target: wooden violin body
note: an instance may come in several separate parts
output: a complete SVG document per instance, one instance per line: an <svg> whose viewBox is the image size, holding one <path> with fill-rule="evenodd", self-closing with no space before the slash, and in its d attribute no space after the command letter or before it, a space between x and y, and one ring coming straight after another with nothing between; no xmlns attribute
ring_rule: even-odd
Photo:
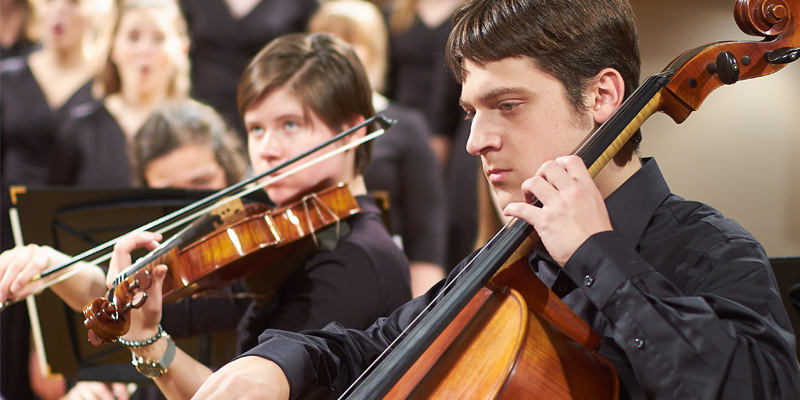
<svg viewBox="0 0 800 400"><path fill-rule="evenodd" d="M333 226L361 211L355 198L344 183L304 196L301 200L286 207L270 210L260 204L241 205L236 207L226 206L222 220L216 224L212 232L188 243L171 246L140 262L123 272L106 298L98 298L84 308L85 325L90 331L90 339L93 343L114 342L129 329L127 312L142 305L146 299L135 295L149 287L151 279L149 271L157 265L165 264L170 268L163 286L164 301L173 302L204 290L218 288L256 273L261 273L258 292L265 297L271 295L294 266L309 256L316 247L316 233L325 228Z"/></svg>
<svg viewBox="0 0 800 400"><path fill-rule="evenodd" d="M313 241L315 232L339 222L362 211L344 184L302 197L301 201L280 209L270 211L260 204L250 204L238 212L243 213L242 218L235 218L234 222L221 225L211 234L207 235L185 247L176 248L171 256L170 271L164 285L164 301L175 301L199 291L221 287L257 271L257 265L266 265L276 268L281 264L289 264L290 254L297 253L302 259L308 255L309 251L299 251L309 240ZM274 279L279 274L270 274Z"/></svg>

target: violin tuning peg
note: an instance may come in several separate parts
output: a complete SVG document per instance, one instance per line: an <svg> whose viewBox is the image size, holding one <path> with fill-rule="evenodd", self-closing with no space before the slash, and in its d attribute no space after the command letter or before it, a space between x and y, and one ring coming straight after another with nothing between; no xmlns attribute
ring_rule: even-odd
<svg viewBox="0 0 800 400"><path fill-rule="evenodd" d="M800 48L783 47L766 53L765 56L767 60L770 64L786 64L797 60L800 56Z"/></svg>
<svg viewBox="0 0 800 400"><path fill-rule="evenodd" d="M717 57L715 63L707 65L709 73L718 75L720 80L725 84L732 84L738 81L739 77L739 70L740 70L738 62L733 54L728 51L722 51Z"/></svg>

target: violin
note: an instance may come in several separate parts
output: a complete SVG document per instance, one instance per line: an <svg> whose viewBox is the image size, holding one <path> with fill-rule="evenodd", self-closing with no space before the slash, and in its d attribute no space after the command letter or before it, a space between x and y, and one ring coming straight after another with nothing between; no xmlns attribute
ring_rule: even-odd
<svg viewBox="0 0 800 400"><path fill-rule="evenodd" d="M403 331L341 397L351 399L400 398L484 398L611 399L619 397L619 381L613 365L599 354L601 338L534 275L526 260L538 240L532 225L514 218L488 242L407 329ZM719 86L774 73L800 57L800 0L737 0L734 9L736 24L747 34L763 37L762 41L709 43L688 51L673 60L662 72L647 79L620 107L612 117L586 138L573 153L581 157L592 176L596 176L651 115L661 111L680 124Z"/></svg>
<svg viewBox="0 0 800 400"><path fill-rule="evenodd" d="M267 279L273 292L291 270L288 259L299 254L308 256L309 251L299 251L311 241L317 243L316 232L331 226L338 228L341 222L362 211L346 184L340 183L333 187L306 195L290 205L273 210L260 203L245 204L241 202L229 203L207 217L199 219L151 253L120 273L106 298L97 298L84 308L85 325L89 330L90 341L96 345L115 341L129 330L128 311L142 306L147 297L143 292L140 298L137 293L148 288L152 281L150 273L158 265L165 264L170 268L163 287L163 301L173 302L207 289L217 288L253 274L259 265L270 269ZM212 226L211 232L203 234L203 227Z"/></svg>
<svg viewBox="0 0 800 400"><path fill-rule="evenodd" d="M245 196L288 176L383 135L386 129L394 125L395 121L382 115L378 114L340 133L334 137L278 165L219 191L154 221L148 223L130 232L154 231L158 233L170 232L206 215L224 204ZM44 271L32 279L25 288L6 301L0 304L0 312L12 304L42 291L77 274L87 265L99 264L109 259L111 255L110 251L119 238L115 238L75 256L70 261ZM365 127L375 124L378 128L360 139L352 141L316 158L306 161L311 156L330 145ZM77 264L85 260L92 260L86 264ZM284 171L275 175L279 171Z"/></svg>

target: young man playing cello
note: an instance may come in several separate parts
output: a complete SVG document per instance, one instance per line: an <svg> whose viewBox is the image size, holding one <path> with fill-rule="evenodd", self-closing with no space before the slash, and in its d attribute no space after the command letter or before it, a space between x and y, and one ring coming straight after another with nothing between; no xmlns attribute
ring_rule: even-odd
<svg viewBox="0 0 800 400"><path fill-rule="evenodd" d="M599 352L614 364L619 375L621 398L730 399L797 399L799 385L794 337L763 249L751 235L707 205L686 201L670 192L654 160L639 159L634 138L592 179L581 159L569 155L588 134L607 120L633 90L639 79L639 58L634 17L625 0L471 0L457 12L447 51L448 63L462 86L461 103L473 121L467 151L481 157L484 172L506 214L530 222L542 240L528 256L532 271L603 339ZM210 376L194 398L301 398L318 385L342 392L443 288L441 283L424 296L415 299L364 331L347 330L335 324L299 334L270 330L261 335L259 345ZM535 198L543 203L541 209L525 203ZM447 279L452 281L464 262Z"/></svg>

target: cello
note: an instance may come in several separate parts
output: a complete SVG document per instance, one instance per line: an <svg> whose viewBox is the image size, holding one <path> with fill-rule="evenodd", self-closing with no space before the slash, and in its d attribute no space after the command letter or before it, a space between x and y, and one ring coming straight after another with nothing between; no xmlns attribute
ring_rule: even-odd
<svg viewBox="0 0 800 400"><path fill-rule="evenodd" d="M598 355L599 338L532 274L525 258L538 240L531 226L521 220L513 220L484 247L430 308L389 346L391 351L383 354L348 390L343 397L360 399L381 397L392 398L585 398L615 398L618 393L615 373L607 361ZM616 114L576 149L592 175L596 175L649 117L661 111L678 123L684 121L714 89L723 85L776 72L799 57L800 47L797 18L800 6L796 1L741 1L735 3L735 19L743 32L766 38L759 42L719 42L700 46L676 58L663 72L648 79L623 105ZM586 351L574 352L576 342ZM564 360L578 360L577 364L567 364Z"/></svg>

